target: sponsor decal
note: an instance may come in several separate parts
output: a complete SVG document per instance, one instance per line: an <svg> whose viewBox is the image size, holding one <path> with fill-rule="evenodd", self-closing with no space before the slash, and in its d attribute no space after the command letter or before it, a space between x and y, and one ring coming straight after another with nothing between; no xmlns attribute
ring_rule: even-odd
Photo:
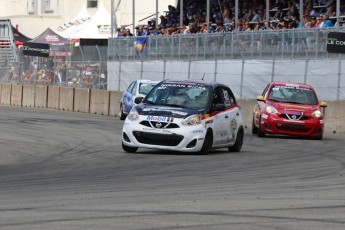
<svg viewBox="0 0 345 230"><path fill-rule="evenodd" d="M267 119L268 117L268 115L267 114L263 114L260 116L264 119Z"/></svg>
<svg viewBox="0 0 345 230"><path fill-rule="evenodd" d="M193 130L192 133L203 133L203 130Z"/></svg>
<svg viewBox="0 0 345 230"><path fill-rule="evenodd" d="M97 25L97 27L100 35L101 34L110 34L111 32L111 25Z"/></svg>
<svg viewBox="0 0 345 230"><path fill-rule="evenodd" d="M145 108L141 111L150 112L170 112L174 114L180 115L184 116L182 115L186 115L189 113L175 110L171 110L156 108Z"/></svg>
<svg viewBox="0 0 345 230"><path fill-rule="evenodd" d="M150 121L165 122L172 122L173 120L173 118L172 117L156 116L148 115L150 116L147 116L146 120ZM156 126L157 128L157 123Z"/></svg>
<svg viewBox="0 0 345 230"><path fill-rule="evenodd" d="M237 123L236 119L232 119L230 123L230 129L233 131L237 129Z"/></svg>
<svg viewBox="0 0 345 230"><path fill-rule="evenodd" d="M41 43L25 42L23 46L23 54L29 56L47 57L49 57L50 48L49 44Z"/></svg>
<svg viewBox="0 0 345 230"><path fill-rule="evenodd" d="M59 42L59 37L57 35L51 34L49 34L45 36L45 40L48 42Z"/></svg>
<svg viewBox="0 0 345 230"><path fill-rule="evenodd" d="M144 127L143 129L142 127L142 130L147 131L152 131L161 133L165 133L172 134L172 132L166 129L162 129L152 128L148 128Z"/></svg>
<svg viewBox="0 0 345 230"><path fill-rule="evenodd" d="M305 114L301 111L291 110L284 109L284 113L287 114L291 114L296 116L297 115L301 115Z"/></svg>

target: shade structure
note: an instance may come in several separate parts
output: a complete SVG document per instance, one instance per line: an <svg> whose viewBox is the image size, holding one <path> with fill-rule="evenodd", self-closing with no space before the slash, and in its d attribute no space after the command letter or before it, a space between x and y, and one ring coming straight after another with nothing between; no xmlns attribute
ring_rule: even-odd
<svg viewBox="0 0 345 230"><path fill-rule="evenodd" d="M31 40L30 41L30 42L37 43L42 43L49 44L50 46L50 56L69 56L71 55L70 48L70 44L71 44L70 40L61 36L48 27L45 31L35 38Z"/></svg>

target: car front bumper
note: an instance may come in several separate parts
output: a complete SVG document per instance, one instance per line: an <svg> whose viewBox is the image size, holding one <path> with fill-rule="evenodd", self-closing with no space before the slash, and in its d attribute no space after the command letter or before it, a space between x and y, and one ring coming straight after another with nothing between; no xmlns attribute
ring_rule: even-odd
<svg viewBox="0 0 345 230"><path fill-rule="evenodd" d="M206 130L203 124L200 124L192 126L184 126L179 121L179 128L158 128L148 127L139 123L143 120L135 121L130 121L126 119L123 127L122 134L122 140L124 145L132 147L166 150L186 152L197 152L201 150L204 140L206 134Z"/></svg>
<svg viewBox="0 0 345 230"><path fill-rule="evenodd" d="M271 115L262 116L260 127L263 132L269 134L279 134L286 135L301 136L314 137L318 137L323 134L324 122L323 118L315 118L311 117L307 120L303 120L303 121L283 119L277 116Z"/></svg>

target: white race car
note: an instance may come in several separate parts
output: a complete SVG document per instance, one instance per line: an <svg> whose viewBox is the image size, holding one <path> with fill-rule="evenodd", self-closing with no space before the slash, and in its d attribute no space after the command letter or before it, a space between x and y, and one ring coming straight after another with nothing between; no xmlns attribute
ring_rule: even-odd
<svg viewBox="0 0 345 230"><path fill-rule="evenodd" d="M242 147L244 135L242 112L230 88L225 85L213 82L209 83L201 81L173 81L167 80L159 83L153 88L145 98L139 96L135 99L137 104L132 109L124 122L122 136L122 146L124 151L129 152L135 152L140 148L145 148L187 152L195 152L208 153L211 149L218 148L228 148L229 151L239 152Z"/></svg>
<svg viewBox="0 0 345 230"><path fill-rule="evenodd" d="M147 93L160 81L146 80L142 79L140 80L136 80L132 82L131 83L123 94L120 104L120 114L119 116L121 120L125 120L126 117L132 108L135 104L134 100L135 100L136 97L143 97L147 95Z"/></svg>

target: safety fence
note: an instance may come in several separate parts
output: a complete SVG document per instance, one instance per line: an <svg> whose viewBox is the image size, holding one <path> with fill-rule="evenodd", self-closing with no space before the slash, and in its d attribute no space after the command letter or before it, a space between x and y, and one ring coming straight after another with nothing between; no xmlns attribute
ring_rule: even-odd
<svg viewBox="0 0 345 230"><path fill-rule="evenodd" d="M42 57L24 56L20 51L19 61L10 66L4 66L0 67L0 82L9 82L26 85L46 85L69 86L84 88L107 89L107 47L91 46L79 46L75 47L71 47L68 53L64 48L57 50L50 56L46 58Z"/></svg>
<svg viewBox="0 0 345 230"><path fill-rule="evenodd" d="M343 27L339 28L327 29L300 29L278 30L262 30L246 32L228 32L224 33L176 35L166 36L133 37L117 38L110 38L108 44L108 60L112 61L117 60L196 60L223 59L272 59L272 57L284 59L314 59L327 58L330 54L326 52L326 48L327 36L330 31L344 31Z"/></svg>

